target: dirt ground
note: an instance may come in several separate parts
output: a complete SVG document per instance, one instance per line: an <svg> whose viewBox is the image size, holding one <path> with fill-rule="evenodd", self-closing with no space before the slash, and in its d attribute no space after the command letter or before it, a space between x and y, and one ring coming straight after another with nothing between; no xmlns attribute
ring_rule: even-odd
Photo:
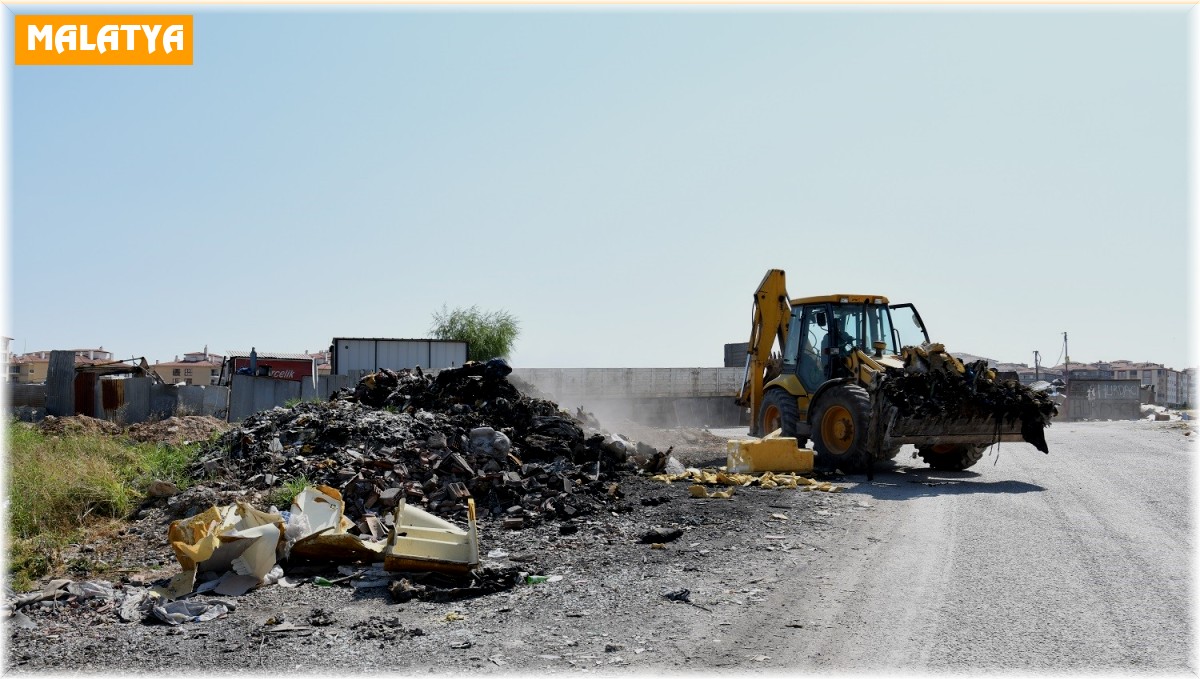
<svg viewBox="0 0 1200 679"><path fill-rule="evenodd" d="M401 672L651 667L686 667L691 661L672 648L688 639L687 628L695 617L720 615L720 609L764 599L777 584L778 576L743 571L747 553L781 556L782 562L801 566L820 549L820 540L863 509L836 493L738 487L732 500L690 498L687 483L665 483L630 474L619 483L631 511L587 516L565 524L555 521L519 530L504 530L499 521L479 522L483 566L512 567L533 575L562 576L549 582L519 585L500 593L443 603L416 601L396 604L385 588L325 587L306 582L298 587L267 586L236 598L236 609L225 618L173 627L157 622L121 623L112 602L96 599L43 602L22 608L32 628L9 627L6 670L153 671L185 666L214 671L280 668L370 671L399 647L405 650ZM131 588L161 582L180 571L165 537L171 516L185 511L158 500L147 504L121 532L73 548L64 558L81 565L76 580L105 580ZM725 439L702 430L649 432L659 444L679 443L675 458L687 465L723 465ZM203 506L231 502L236 494L197 488L183 502ZM656 547L641 538L654 529L679 529L683 536ZM339 576L334 564L296 577ZM265 509L262 493L240 496ZM644 625L646 611L654 611L655 625ZM87 564L106 575L90 577Z"/></svg>

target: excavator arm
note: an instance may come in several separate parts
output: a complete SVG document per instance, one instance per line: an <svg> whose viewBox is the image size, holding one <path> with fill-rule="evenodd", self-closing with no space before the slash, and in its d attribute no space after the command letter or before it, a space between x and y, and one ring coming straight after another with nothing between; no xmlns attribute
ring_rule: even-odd
<svg viewBox="0 0 1200 679"><path fill-rule="evenodd" d="M781 349L785 346L791 310L791 304L786 290L784 270L772 269L767 272L755 293L752 314L752 327L743 382L736 401L740 405L749 407L752 422L757 418L763 397L764 379L775 341Z"/></svg>

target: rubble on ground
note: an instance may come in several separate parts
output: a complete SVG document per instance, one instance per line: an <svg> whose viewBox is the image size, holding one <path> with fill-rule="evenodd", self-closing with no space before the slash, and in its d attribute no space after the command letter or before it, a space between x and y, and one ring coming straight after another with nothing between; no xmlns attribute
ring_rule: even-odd
<svg viewBox="0 0 1200 679"><path fill-rule="evenodd" d="M37 432L49 436L110 435L119 435L123 429L117 424L107 420L81 415L59 417L48 415L36 425Z"/></svg>
<svg viewBox="0 0 1200 679"><path fill-rule="evenodd" d="M435 378L419 370L382 371L364 376L352 390L339 391L328 403L303 402L292 408L277 408L252 415L206 449L191 474L246 488L267 489L295 480L340 489L345 502L345 514L364 533L369 532L366 517L385 515L402 500L435 514L464 519L468 498L475 498L480 520L502 521L506 527L518 528L548 519L566 520L600 510L626 511L617 482L620 473L637 470L636 460L656 454L656 450L581 427L577 420L550 401L523 396L507 379L508 364L493 360L440 371Z"/></svg>
<svg viewBox="0 0 1200 679"><path fill-rule="evenodd" d="M215 434L227 431L232 427L228 422L209 416L172 416L168 418L137 423L124 427L116 422L84 415L58 416L49 415L35 424L38 433L49 436L67 436L98 435L122 437L136 443L160 443L172 445L184 445L208 440Z"/></svg>
<svg viewBox="0 0 1200 679"><path fill-rule="evenodd" d="M216 434L228 431L232 427L229 423L211 416L193 416L174 416L161 420L155 420L129 425L124 432L124 437L136 442L165 443L172 445L182 445L190 443L207 441Z"/></svg>

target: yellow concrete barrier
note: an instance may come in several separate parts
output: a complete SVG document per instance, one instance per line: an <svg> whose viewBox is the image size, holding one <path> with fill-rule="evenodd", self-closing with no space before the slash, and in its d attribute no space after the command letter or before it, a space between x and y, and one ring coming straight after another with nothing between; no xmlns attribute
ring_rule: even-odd
<svg viewBox="0 0 1200 679"><path fill-rule="evenodd" d="M798 448L796 439L792 437L777 437L762 439L736 439L727 441L727 470L732 473L785 472L811 472L813 468L813 450Z"/></svg>

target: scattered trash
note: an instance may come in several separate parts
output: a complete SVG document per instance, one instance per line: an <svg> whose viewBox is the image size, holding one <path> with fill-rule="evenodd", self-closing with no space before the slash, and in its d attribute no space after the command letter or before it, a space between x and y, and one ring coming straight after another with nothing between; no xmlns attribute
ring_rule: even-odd
<svg viewBox="0 0 1200 679"><path fill-rule="evenodd" d="M691 603L690 598L690 590L685 588L683 589L675 590L664 594L664 598L672 601L676 601L686 603Z"/></svg>
<svg viewBox="0 0 1200 679"><path fill-rule="evenodd" d="M403 603L415 599L434 602L446 602L476 597L511 589L523 580L517 566L502 568L483 567L464 575L456 575L436 572L410 573L388 585L388 591L393 601Z"/></svg>
<svg viewBox="0 0 1200 679"><path fill-rule="evenodd" d="M695 603L691 599L691 594L690 589L682 588L680 589L664 593L663 596L668 600L676 602L688 604L706 611L713 612L709 608Z"/></svg>
<svg viewBox="0 0 1200 679"><path fill-rule="evenodd" d="M313 610L309 617L308 622L310 626L328 626L333 624L334 620L331 612L322 608L318 608Z"/></svg>
<svg viewBox="0 0 1200 679"><path fill-rule="evenodd" d="M689 487L689 491L692 497L699 498L732 499L734 492L732 487L724 491L715 491L709 492L703 485L693 485Z"/></svg>
<svg viewBox="0 0 1200 679"><path fill-rule="evenodd" d="M694 484L703 485L747 486L756 485L763 488L778 488L810 490L817 490L827 492L840 492L842 488L829 482L821 482L792 473L784 474L777 474L773 472L765 472L761 474L752 474L730 473L722 469L706 469L688 468L684 472L674 475L661 474L650 477L654 480L669 483L676 481L690 481ZM713 497L708 495L699 495L697 490L688 489L696 497Z"/></svg>
<svg viewBox="0 0 1200 679"><path fill-rule="evenodd" d="M682 536L684 532L682 529L669 529L656 527L643 534L640 539L640 543L665 543L673 541Z"/></svg>
<svg viewBox="0 0 1200 679"><path fill-rule="evenodd" d="M467 529L464 530L417 507L411 506L402 501L394 512L392 529L384 555L384 567L390 571L433 570L444 572L465 573L479 564L479 551L474 500L468 499Z"/></svg>
<svg viewBox="0 0 1200 679"><path fill-rule="evenodd" d="M170 625L178 625L190 622L204 622L223 617L236 608L236 604L227 600L205 599L189 599L183 600L170 601L160 605L155 605L151 608L153 616Z"/></svg>
<svg viewBox="0 0 1200 679"><path fill-rule="evenodd" d="M385 548L385 543L347 533L356 525L343 514L344 505L341 493L334 488L319 485L306 487L293 499L287 525L287 542L283 551L291 557L325 560L356 561L377 561Z"/></svg>
<svg viewBox="0 0 1200 679"><path fill-rule="evenodd" d="M240 501L223 508L213 507L189 519L171 522L168 532L168 539L183 570L165 587L156 588L157 592L167 600L176 599L193 592L197 575L202 563L205 570L220 572L231 569L239 575L253 576L256 584L262 581L276 564L276 550L284 530L283 518L278 514L260 511Z"/></svg>

